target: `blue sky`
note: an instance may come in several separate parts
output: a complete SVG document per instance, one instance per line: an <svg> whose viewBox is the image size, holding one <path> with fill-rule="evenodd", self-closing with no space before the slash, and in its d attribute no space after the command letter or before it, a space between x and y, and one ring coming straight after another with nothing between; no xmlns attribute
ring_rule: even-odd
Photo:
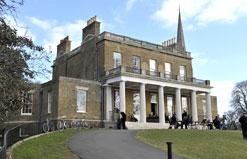
<svg viewBox="0 0 247 159"><path fill-rule="evenodd" d="M85 25L86 21L93 16L97 15L102 24L101 31L108 31L159 44L166 40L176 36L179 3L180 4L185 36L186 47L192 54L194 76L200 79L210 79L212 84L215 88L212 90L212 94L218 96L218 105L220 114L229 109L230 92L235 82L246 80L247 56L246 40L247 34L247 0L147 0L103 0L99 1L95 0L76 0L72 1L60 0L44 0L40 1L36 0L26 0L24 6L18 9L17 18L19 25L25 27L19 29L19 33L23 34L28 30L27 34L32 37L35 42L44 46L48 50L50 45L55 58L56 46L61 38L69 35L72 40L72 46L73 48L79 45L81 41L81 30ZM42 81L48 80L38 76L37 80ZM47 67L50 67L48 63Z"/></svg>

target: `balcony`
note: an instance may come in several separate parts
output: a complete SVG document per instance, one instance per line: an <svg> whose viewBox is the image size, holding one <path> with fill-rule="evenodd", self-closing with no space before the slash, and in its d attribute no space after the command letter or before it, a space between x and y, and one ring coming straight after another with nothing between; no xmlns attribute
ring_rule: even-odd
<svg viewBox="0 0 247 159"><path fill-rule="evenodd" d="M203 87L210 87L210 81L208 80L203 80L195 78L189 78L185 76L174 75L168 72L163 73L155 71L146 70L132 67L124 66L119 66L119 67L111 69L112 70L106 71L105 76L106 80L107 79L119 76L121 75L142 78L146 79L147 78L149 79L162 81L167 82L184 84L189 85L193 85Z"/></svg>

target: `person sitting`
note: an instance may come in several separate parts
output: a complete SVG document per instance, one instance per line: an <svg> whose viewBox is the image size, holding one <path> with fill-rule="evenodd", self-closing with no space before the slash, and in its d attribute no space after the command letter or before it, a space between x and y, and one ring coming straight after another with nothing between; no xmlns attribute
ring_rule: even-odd
<svg viewBox="0 0 247 159"><path fill-rule="evenodd" d="M138 120L134 115L133 113L130 117L130 121L137 122Z"/></svg>
<svg viewBox="0 0 247 159"><path fill-rule="evenodd" d="M216 129L220 129L220 121L218 117L217 115L213 121L214 126Z"/></svg>
<svg viewBox="0 0 247 159"><path fill-rule="evenodd" d="M173 125L176 130L178 128L178 124L176 116L176 114L174 113L171 118L170 120L170 124L169 129L173 128L172 127Z"/></svg>

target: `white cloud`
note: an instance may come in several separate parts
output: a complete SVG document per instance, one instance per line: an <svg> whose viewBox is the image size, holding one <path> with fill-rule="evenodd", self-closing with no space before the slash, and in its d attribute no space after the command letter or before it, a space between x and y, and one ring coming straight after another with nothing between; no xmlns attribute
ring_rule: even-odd
<svg viewBox="0 0 247 159"><path fill-rule="evenodd" d="M39 18L33 17L28 17L28 18L31 22L32 23L36 25L45 30L46 29L50 29L52 26L51 22L46 21L38 19Z"/></svg>
<svg viewBox="0 0 247 159"><path fill-rule="evenodd" d="M204 57L205 54L198 54L194 53L192 54L193 58L193 64L197 65L198 67L198 65L201 66L211 63L215 63L217 61L214 59L209 59L208 57Z"/></svg>
<svg viewBox="0 0 247 159"><path fill-rule="evenodd" d="M6 21L9 26L16 29L17 31L17 35L19 36L23 36L31 39L35 41L36 39L35 35L32 33L26 24L17 19L14 19L14 18L10 16L6 16L5 19L6 17Z"/></svg>
<svg viewBox="0 0 247 159"><path fill-rule="evenodd" d="M235 84L235 82L233 81L211 81L211 85L214 87L211 92L213 92L210 94L217 96L217 99L218 113L222 116L224 112L226 112L232 108L230 108L231 92Z"/></svg>
<svg viewBox="0 0 247 159"><path fill-rule="evenodd" d="M137 1L138 0L127 0L126 7L126 11L130 11L134 5Z"/></svg>
<svg viewBox="0 0 247 159"><path fill-rule="evenodd" d="M183 21L197 25L206 25L211 22L222 22L231 23L242 17L247 17L247 1L245 0L163 0L161 5L159 9L153 13L152 18L153 19L163 24L163 26L173 26L171 25L177 24L178 12L179 5L181 6L181 10Z"/></svg>
<svg viewBox="0 0 247 159"><path fill-rule="evenodd" d="M29 17L30 22L32 23L43 30L43 33L45 38L43 39L44 47L48 51L50 46L53 53L56 53L56 47L59 43L60 40L67 36L69 36L72 41L72 49L79 46L82 40L82 28L86 26L86 21L82 20L78 20L71 22L70 22L63 24L58 24L54 21L41 20L41 19L34 17Z"/></svg>

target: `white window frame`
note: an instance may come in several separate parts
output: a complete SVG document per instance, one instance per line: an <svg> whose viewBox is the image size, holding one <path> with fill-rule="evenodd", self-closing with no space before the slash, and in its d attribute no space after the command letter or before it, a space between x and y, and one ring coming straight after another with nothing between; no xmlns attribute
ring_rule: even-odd
<svg viewBox="0 0 247 159"><path fill-rule="evenodd" d="M173 117L172 116L174 110L172 109L174 109L173 106L174 102L173 104L173 96L169 95L165 98L167 98L167 114L169 117ZM169 99L170 99L170 100L169 101ZM169 102L170 102L170 103L169 104Z"/></svg>
<svg viewBox="0 0 247 159"><path fill-rule="evenodd" d="M182 106L182 110L188 112L188 98L184 96L182 96L181 99Z"/></svg>
<svg viewBox="0 0 247 159"><path fill-rule="evenodd" d="M155 59L150 59L149 62L149 70L153 72L156 72L157 70L157 63ZM154 65L154 69L153 67ZM154 62L154 63L153 64L153 62Z"/></svg>
<svg viewBox="0 0 247 159"><path fill-rule="evenodd" d="M52 91L48 91L47 98L47 113L50 114L52 113L53 97L53 95Z"/></svg>
<svg viewBox="0 0 247 159"><path fill-rule="evenodd" d="M167 78L171 78L172 74L172 64L167 62L165 62L165 77Z"/></svg>
<svg viewBox="0 0 247 159"><path fill-rule="evenodd" d="M206 100L204 99L202 99L202 103L203 111L203 119L207 119L206 110Z"/></svg>
<svg viewBox="0 0 247 159"><path fill-rule="evenodd" d="M32 115L32 110L33 112L32 108L33 110L33 97L34 91L30 91L27 93L25 93L31 95L31 101L27 103L26 104L25 98L24 101L25 101L24 104L27 105L25 104L31 105L31 113L24 113L23 111L23 107L21 110L21 115L25 116L29 116ZM25 96L26 96L26 95L25 94Z"/></svg>
<svg viewBox="0 0 247 159"><path fill-rule="evenodd" d="M113 52L113 68L116 68L122 65L122 54L118 52ZM119 63L117 59L119 55L120 58Z"/></svg>
<svg viewBox="0 0 247 159"><path fill-rule="evenodd" d="M138 69L142 68L141 67L141 60L140 56L138 56L134 55L133 57L132 55L132 67ZM137 61L137 59L138 59L138 60ZM139 62L139 63L138 64L138 62Z"/></svg>
<svg viewBox="0 0 247 159"><path fill-rule="evenodd" d="M87 87L83 87L77 86L76 89L76 112L79 113L86 113L87 111L87 102L88 88ZM80 110L79 109L79 102L81 101L78 101L78 95L80 94L78 94L80 91L84 93L82 94L85 94L85 97L83 97L85 100L81 107L84 109Z"/></svg>
<svg viewBox="0 0 247 159"><path fill-rule="evenodd" d="M182 65L180 65L179 68L179 72L180 80L184 80L183 81L185 80L187 75L186 74L186 66Z"/></svg>

